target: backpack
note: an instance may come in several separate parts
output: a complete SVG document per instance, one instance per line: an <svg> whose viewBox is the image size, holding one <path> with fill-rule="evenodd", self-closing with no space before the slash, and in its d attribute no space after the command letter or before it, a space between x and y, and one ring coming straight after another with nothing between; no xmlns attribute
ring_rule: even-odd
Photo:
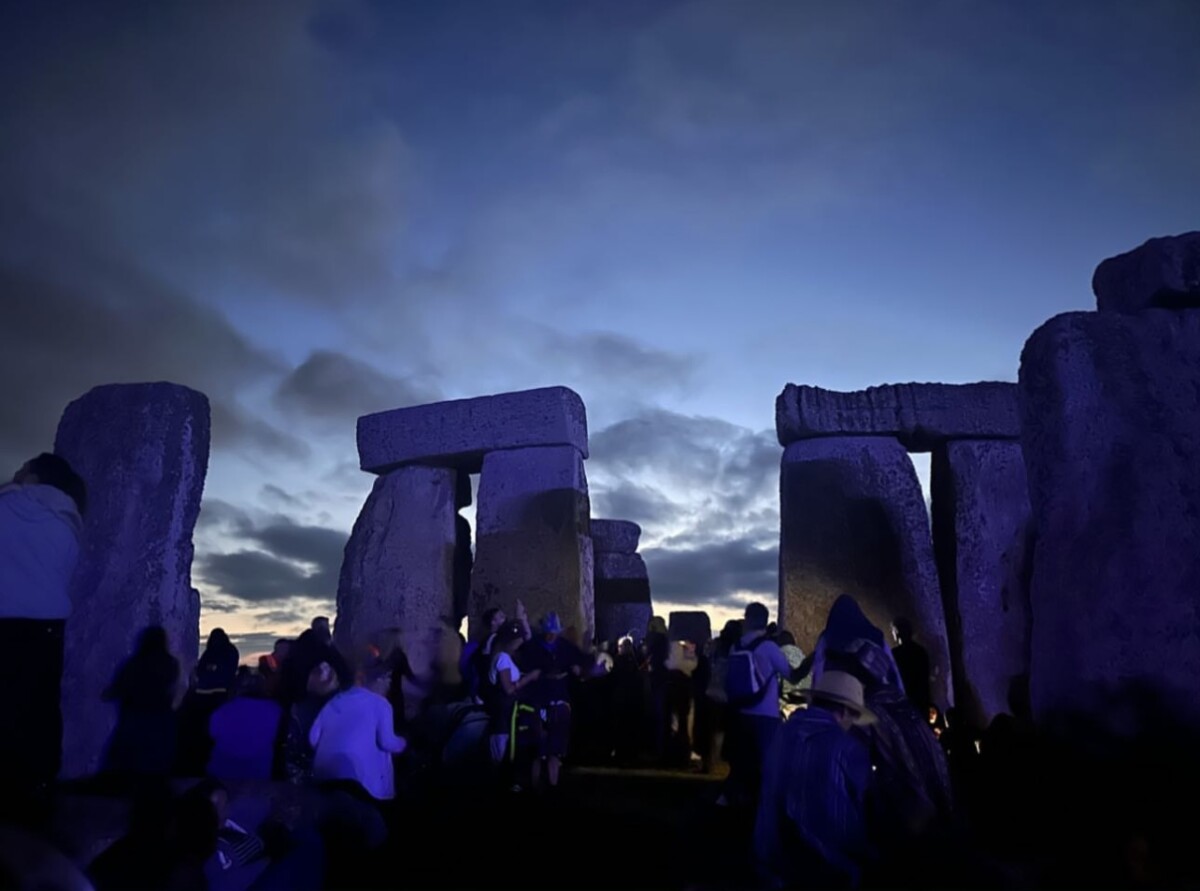
<svg viewBox="0 0 1200 891"><path fill-rule="evenodd" d="M752 708L761 702L769 686L769 678L764 679L759 675L753 651L768 639L764 636L757 639L746 648L736 644L731 648L726 666L725 689L728 705L738 709Z"/></svg>

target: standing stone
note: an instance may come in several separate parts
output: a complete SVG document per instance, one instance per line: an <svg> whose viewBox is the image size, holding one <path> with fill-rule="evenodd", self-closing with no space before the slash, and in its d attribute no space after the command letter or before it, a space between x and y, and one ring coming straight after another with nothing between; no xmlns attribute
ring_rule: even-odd
<svg viewBox="0 0 1200 891"><path fill-rule="evenodd" d="M941 581L956 705L979 726L986 726L995 715L1009 711L1008 694L1012 679L1029 671L1028 574L1031 568L1031 536L1029 494L1020 443L997 441L959 441L935 448L931 464L934 546Z"/></svg>
<svg viewBox="0 0 1200 891"><path fill-rule="evenodd" d="M781 476L780 625L792 632L802 651L812 653L833 602L843 592L854 596L869 619L887 635L894 617L908 616L928 653L937 678L931 689L935 699L943 703L948 700L949 658L928 514L913 464L900 442L890 437L820 438L791 444L784 452Z"/></svg>
<svg viewBox="0 0 1200 891"><path fill-rule="evenodd" d="M818 437L879 435L896 437L909 451L925 452L942 442L957 439L1017 439L1020 434L1016 384L1000 382L982 382L969 384L908 383L873 387L862 391L843 393L810 386L787 385L776 400L776 428L778 440L785 447L795 442Z"/></svg>
<svg viewBox="0 0 1200 891"><path fill-rule="evenodd" d="M597 552L595 556L595 592L596 636L597 640L613 640L631 632L639 639L644 633L652 615L650 587L646 565L640 555L627 553ZM611 523L616 521L593 521L593 525L603 522ZM593 548L596 541L593 536Z"/></svg>
<svg viewBox="0 0 1200 891"><path fill-rule="evenodd" d="M707 613L702 611L675 611L668 614L668 633L671 641L688 641L699 646L708 642L712 638L711 621Z"/></svg>
<svg viewBox="0 0 1200 891"><path fill-rule="evenodd" d="M389 627L400 627L404 633L425 641L443 618L455 614L454 579L458 534L456 528L457 472L448 469L410 466L379 476L359 515L345 549L337 597L336 643L344 654L357 654L374 633Z"/></svg>
<svg viewBox="0 0 1200 891"><path fill-rule="evenodd" d="M1096 296L1098 310L1106 312L1136 313L1154 307L1179 308L1200 306L1200 230L1177 236L1151 239L1136 249L1108 259L1099 264L1093 276L1093 291Z"/></svg>
<svg viewBox="0 0 1200 891"><path fill-rule="evenodd" d="M1200 311L1147 310L1140 315L1069 313L1053 318L1032 334L1023 351L1020 373L1023 416L1023 447L1037 538L1031 592L1032 634L1030 681L1034 713L1043 719L1059 708L1080 704L1109 687L1131 682L1148 685L1171 696L1180 716L1200 721L1197 681L1200 672Z"/></svg>
<svg viewBox="0 0 1200 891"><path fill-rule="evenodd" d="M103 749L115 723L115 708L100 697L143 629L154 624L164 626L186 679L199 655L199 596L191 586L192 536L200 508L210 445L210 406L203 393L168 383L99 386L68 405L58 427L54 449L83 477L89 493L80 561L72 583L73 612L66 626L66 656L63 683L64 750L63 776L89 775L99 767Z"/></svg>
<svg viewBox="0 0 1200 891"><path fill-rule="evenodd" d="M550 446L489 453L484 460L477 497L475 562L472 570L471 615L473 625L490 605L507 605L519 598L524 601L531 621L536 624L547 611L556 611L565 628L575 627L584 641L590 640L595 627L592 541L589 534L590 507L582 453L574 446ZM480 629L472 627L471 636L477 636Z"/></svg>
<svg viewBox="0 0 1200 891"><path fill-rule="evenodd" d="M486 454L493 451L564 445L576 448L585 459L588 455L586 412L581 397L566 387L553 387L435 403L370 414L357 419L357 440L361 469L379 474L406 464L452 467L472 474L480 471Z"/></svg>
<svg viewBox="0 0 1200 891"><path fill-rule="evenodd" d="M590 522L594 553L636 554L642 529L638 524L631 521L593 518Z"/></svg>

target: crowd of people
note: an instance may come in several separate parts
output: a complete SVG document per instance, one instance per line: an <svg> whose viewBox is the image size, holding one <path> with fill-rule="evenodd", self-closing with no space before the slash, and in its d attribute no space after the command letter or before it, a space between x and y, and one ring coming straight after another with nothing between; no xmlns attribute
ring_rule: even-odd
<svg viewBox="0 0 1200 891"><path fill-rule="evenodd" d="M103 694L117 715L98 773L99 786L134 802L126 833L86 867L91 888L257 889L367 886L369 871L394 869L377 860L432 790L459 789L459 800L558 802L568 765L651 766L704 773L730 768L711 796L713 818L745 852L738 887L811 888L1087 885L1114 877L1122 887L1178 887L1195 877L1179 822L1165 817L1154 791L1200 792L1185 735L1150 691L1138 690L1112 708L1129 726L1154 728L1150 737L1093 726L1034 727L1026 678L1014 678L1008 712L977 729L966 713L935 702L931 662L905 617L896 617L885 636L849 594L834 602L813 652L806 655L758 602L709 641L673 641L661 616L613 641L587 641L551 611L532 621L518 598L510 616L499 603L482 614L477 638L467 641L454 617L444 617L416 651L401 628L382 628L343 654L325 617L248 666L226 632L213 629L193 671L186 675L162 626L144 628ZM78 556L87 489L63 459L45 454L27 463L0 495L0 650L11 699L0 734L4 834L0 878L18 847L28 861L43 843L11 834L53 792L63 750L60 693L71 571ZM269 796L238 791L276 785L302 790L314 806L299 821L278 821Z"/></svg>

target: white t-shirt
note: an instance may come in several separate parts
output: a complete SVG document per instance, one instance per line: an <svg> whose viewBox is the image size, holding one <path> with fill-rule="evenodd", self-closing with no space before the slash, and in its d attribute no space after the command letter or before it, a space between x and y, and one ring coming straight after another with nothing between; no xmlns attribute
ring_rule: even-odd
<svg viewBox="0 0 1200 891"><path fill-rule="evenodd" d="M520 680L521 672L508 652L501 652L493 663L489 673L489 680L492 684L499 685L499 674L507 669L510 673L511 683L515 683Z"/></svg>

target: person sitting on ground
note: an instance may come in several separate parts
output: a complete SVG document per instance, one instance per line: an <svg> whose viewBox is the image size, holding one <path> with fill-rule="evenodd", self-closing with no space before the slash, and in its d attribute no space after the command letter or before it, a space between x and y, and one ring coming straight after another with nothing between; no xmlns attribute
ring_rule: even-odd
<svg viewBox="0 0 1200 891"><path fill-rule="evenodd" d="M870 859L865 808L871 767L867 748L849 732L853 726L869 723L875 718L865 704L862 686L855 677L840 671L827 671L803 694L810 707L796 711L782 727L765 759L762 792L754 828L754 849L764 881L769 888L855 888L859 884L865 863Z"/></svg>
<svg viewBox="0 0 1200 891"><path fill-rule="evenodd" d="M390 667L382 662L366 667L359 684L334 696L321 710L311 728L308 739L314 750L313 776L316 781L355 785L375 802L395 799L395 776L392 756L403 753L407 746L406 740L394 733L392 708L386 697L392 680Z"/></svg>
<svg viewBox="0 0 1200 891"><path fill-rule="evenodd" d="M60 705L66 623L72 610L70 595L71 580L79 558L86 500L86 486L64 458L44 453L24 464L10 483L0 488L0 676L17 680L8 685L6 706L0 713L0 770L5 788L0 789L0 799L14 804L19 794L32 793L54 781L60 769L63 727Z"/></svg>

